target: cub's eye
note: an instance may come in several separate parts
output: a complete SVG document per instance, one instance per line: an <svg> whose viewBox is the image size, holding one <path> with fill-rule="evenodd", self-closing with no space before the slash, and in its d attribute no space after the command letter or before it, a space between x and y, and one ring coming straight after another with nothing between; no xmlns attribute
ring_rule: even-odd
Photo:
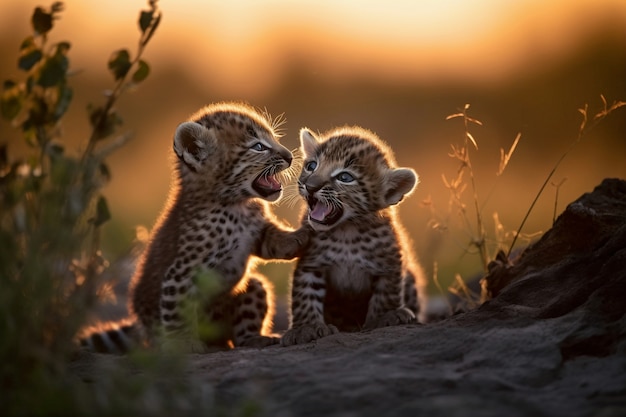
<svg viewBox="0 0 626 417"><path fill-rule="evenodd" d="M310 161L305 164L305 170L311 172L315 170L317 166L317 162L315 161Z"/></svg>
<svg viewBox="0 0 626 417"><path fill-rule="evenodd" d="M255 151L260 151L258 152L264 151L269 149L270 148L266 146L260 142L258 142L249 148Z"/></svg>
<svg viewBox="0 0 626 417"><path fill-rule="evenodd" d="M344 171L344 172L339 173L336 177L337 180L341 182L348 183L355 181L355 178L349 173Z"/></svg>

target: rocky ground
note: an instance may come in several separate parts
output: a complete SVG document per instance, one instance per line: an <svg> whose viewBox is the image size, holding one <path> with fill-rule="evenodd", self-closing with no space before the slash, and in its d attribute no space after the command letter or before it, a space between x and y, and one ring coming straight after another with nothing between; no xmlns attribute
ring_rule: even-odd
<svg viewBox="0 0 626 417"><path fill-rule="evenodd" d="M569 205L552 229L511 263L503 262L493 264L486 282L491 299L478 308L431 324L394 327L359 333L333 335L310 344L285 348L277 346L261 350L239 349L211 354L191 356L186 376L200 386L215 409L231 416L230 410L239 410L242 414L270 416L543 416L626 416L626 181L606 180L594 190ZM74 373L83 380L97 380L97 370L125 360L121 357L85 354L72 364Z"/></svg>

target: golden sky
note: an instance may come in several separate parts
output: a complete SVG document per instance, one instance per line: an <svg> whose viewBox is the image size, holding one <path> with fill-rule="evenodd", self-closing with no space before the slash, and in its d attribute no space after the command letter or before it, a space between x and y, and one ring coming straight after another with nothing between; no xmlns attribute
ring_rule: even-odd
<svg viewBox="0 0 626 417"><path fill-rule="evenodd" d="M475 81L498 80L563 57L592 30L607 21L621 21L626 29L626 0L387 0L383 1L361 0L266 0L203 1L199 0L163 0L159 3L165 17L147 56L185 63L198 83L208 78L221 80L237 93L254 94L270 88L281 76L286 64L297 59L314 73L340 79L362 75L379 78L435 80L462 79ZM91 0L69 0L55 34L74 39L73 32L79 31L86 41L74 44L73 55L76 66L89 65L92 53L116 49L135 37L137 11L146 6L146 1L112 0L106 2ZM12 22L27 34L28 28L24 15L35 6L42 4L41 0L7 0L0 7L0 27Z"/></svg>

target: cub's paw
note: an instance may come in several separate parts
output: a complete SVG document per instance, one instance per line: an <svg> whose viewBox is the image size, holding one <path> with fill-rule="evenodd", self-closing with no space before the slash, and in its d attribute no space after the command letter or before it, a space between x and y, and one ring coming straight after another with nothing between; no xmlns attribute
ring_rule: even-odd
<svg viewBox="0 0 626 417"><path fill-rule="evenodd" d="M238 344L237 347L262 348L273 345L280 344L280 338L272 336L265 336L257 335L259 336L254 336L247 339Z"/></svg>
<svg viewBox="0 0 626 417"><path fill-rule="evenodd" d="M300 227L300 228L291 233L288 238L283 241L283 245L285 252L285 257L289 259L302 256L309 244L310 240L310 230L306 227Z"/></svg>
<svg viewBox="0 0 626 417"><path fill-rule="evenodd" d="M324 323L316 323L312 324L307 324L288 330L282 337L280 342L282 346L288 346L308 343L313 341L339 332L337 328L333 325L327 325Z"/></svg>
<svg viewBox="0 0 626 417"><path fill-rule="evenodd" d="M395 310L390 311L380 316L366 322L363 328L367 330L376 328L394 326L398 325L414 323L416 320L415 314L407 308L402 307Z"/></svg>

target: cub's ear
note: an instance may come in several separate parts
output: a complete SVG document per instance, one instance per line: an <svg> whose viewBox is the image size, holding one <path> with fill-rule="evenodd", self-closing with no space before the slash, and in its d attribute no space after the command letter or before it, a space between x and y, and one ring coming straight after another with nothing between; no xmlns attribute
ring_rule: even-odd
<svg viewBox="0 0 626 417"><path fill-rule="evenodd" d="M405 195L410 194L418 183L418 177L414 170L409 168L397 168L399 169L394 169L389 172L386 177L385 182L386 187L384 197L384 201L387 206L395 205L403 199Z"/></svg>
<svg viewBox="0 0 626 417"><path fill-rule="evenodd" d="M214 148L216 147L217 140L212 129L208 129L203 125L193 122L183 122L177 128L175 134L173 147L177 157L194 171L198 170Z"/></svg>
<svg viewBox="0 0 626 417"><path fill-rule="evenodd" d="M310 157L314 155L317 147L319 146L319 142L315 134L310 130L306 128L302 128L300 131L300 137L301 147L303 152L305 156L309 156Z"/></svg>

